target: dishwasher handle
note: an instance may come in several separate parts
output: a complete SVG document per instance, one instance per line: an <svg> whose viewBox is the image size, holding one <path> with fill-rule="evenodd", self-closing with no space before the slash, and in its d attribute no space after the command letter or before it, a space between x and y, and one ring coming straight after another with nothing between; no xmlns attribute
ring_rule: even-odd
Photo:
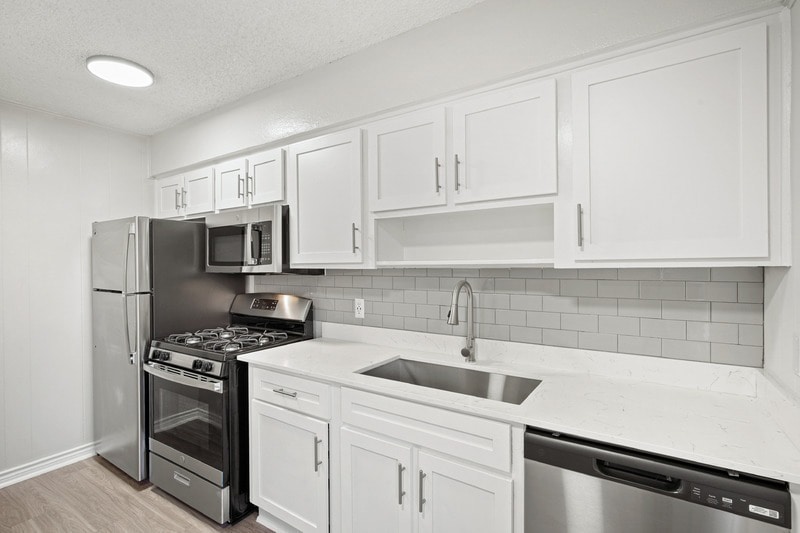
<svg viewBox="0 0 800 533"><path fill-rule="evenodd" d="M680 491L682 487L682 480L668 475L641 469L622 464L604 460L596 459L595 464L596 470L605 477L614 480L621 480L638 486L645 487L659 491L676 493Z"/></svg>

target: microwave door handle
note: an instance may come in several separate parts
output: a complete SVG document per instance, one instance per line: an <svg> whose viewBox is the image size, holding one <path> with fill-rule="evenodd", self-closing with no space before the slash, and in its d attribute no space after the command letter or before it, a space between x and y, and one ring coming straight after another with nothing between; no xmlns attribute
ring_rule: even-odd
<svg viewBox="0 0 800 533"><path fill-rule="evenodd" d="M251 254L254 264L259 264L261 257L261 253L262 231L259 229L251 230L251 241L250 239Z"/></svg>
<svg viewBox="0 0 800 533"><path fill-rule="evenodd" d="M252 264L253 260L252 237L252 224L246 224L245 227L244 243L243 250L243 265L248 265ZM249 247L247 243L250 243Z"/></svg>

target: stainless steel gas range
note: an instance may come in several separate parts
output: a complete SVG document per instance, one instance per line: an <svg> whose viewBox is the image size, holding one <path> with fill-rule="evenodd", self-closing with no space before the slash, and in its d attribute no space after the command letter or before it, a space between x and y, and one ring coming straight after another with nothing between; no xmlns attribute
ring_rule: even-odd
<svg viewBox="0 0 800 533"><path fill-rule="evenodd" d="M192 332L180 332L152 342L145 370L148 374L149 396L149 418L148 427L150 470L149 476L152 483L221 524L238 520L251 509L248 496L248 435L247 364L237 362L238 355L313 338L312 300L288 295L269 293L237 294L230 308L230 324Z"/></svg>

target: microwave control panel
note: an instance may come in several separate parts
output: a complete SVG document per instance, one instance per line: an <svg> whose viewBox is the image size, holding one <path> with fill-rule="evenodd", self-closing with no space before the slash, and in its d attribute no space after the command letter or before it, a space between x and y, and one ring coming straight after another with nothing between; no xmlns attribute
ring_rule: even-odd
<svg viewBox="0 0 800 533"><path fill-rule="evenodd" d="M265 265L272 264L272 221L267 221L254 225L254 230L257 228L261 231L254 231L253 241L255 245L260 246L260 254L254 254L255 257L254 264ZM255 242L256 238L255 236L256 232L260 236L257 243Z"/></svg>

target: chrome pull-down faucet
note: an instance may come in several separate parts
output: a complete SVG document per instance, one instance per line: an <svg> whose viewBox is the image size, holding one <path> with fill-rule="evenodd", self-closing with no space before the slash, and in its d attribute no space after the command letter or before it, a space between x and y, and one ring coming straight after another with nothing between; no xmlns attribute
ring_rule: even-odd
<svg viewBox="0 0 800 533"><path fill-rule="evenodd" d="M466 346L461 351L461 355L465 358L467 362L475 362L474 349L473 301L473 292L469 283L465 280L460 280L453 289L450 310L448 314L447 323L450 325L459 325L458 308L459 297L462 289L466 289L467 297L467 321Z"/></svg>

